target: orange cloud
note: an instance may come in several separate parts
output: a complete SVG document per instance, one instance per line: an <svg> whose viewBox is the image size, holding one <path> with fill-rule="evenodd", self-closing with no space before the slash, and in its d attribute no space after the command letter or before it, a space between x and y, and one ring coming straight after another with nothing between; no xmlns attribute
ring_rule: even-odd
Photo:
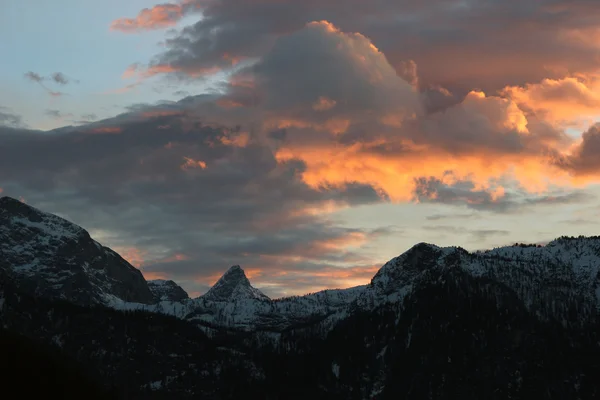
<svg viewBox="0 0 600 400"><path fill-rule="evenodd" d="M307 165L302 175L304 182L316 189L329 185L340 187L353 183L367 184L388 195L394 201L402 202L412 200L415 187L415 179L425 176L448 180L448 171L452 171L452 179L473 181L477 190L493 189L493 199L500 199L504 193L504 188L495 187L493 182L503 179L515 180L524 188L535 193L546 190L551 182L555 184L568 183L571 179L567 173L551 163L554 152L543 149L542 143L548 143L558 148L558 138L542 139L515 103L498 97L488 97L481 92L471 92L461 104L422 119L419 127L402 129L393 123L391 132L377 135L377 125L373 124L373 135L343 145L334 137L343 137L347 132L332 132L321 126L321 139L316 143L306 142L301 131L296 136L289 130L286 143L277 149L276 157L280 163L294 159L301 160Z"/></svg>
<svg viewBox="0 0 600 400"><path fill-rule="evenodd" d="M128 79L134 77L137 73L140 67L138 63L135 63L131 65L127 67L127 68L122 75L122 79Z"/></svg>
<svg viewBox="0 0 600 400"><path fill-rule="evenodd" d="M367 235L363 232L359 231L347 233L347 235L324 241L316 242L315 247L321 251L325 252L343 249L349 247L358 247L366 243L368 239Z"/></svg>
<svg viewBox="0 0 600 400"><path fill-rule="evenodd" d="M145 266L149 266L155 264L166 263L170 263L180 261L185 261L190 259L187 255L179 253L177 253L172 255L165 258L162 258L153 260L149 260L149 261L145 263Z"/></svg>
<svg viewBox="0 0 600 400"><path fill-rule="evenodd" d="M129 84L120 88L115 89L106 91L107 92L103 92L103 94L121 94L129 92L134 89L142 83L140 82L134 82L136 83Z"/></svg>
<svg viewBox="0 0 600 400"><path fill-rule="evenodd" d="M197 168L204 169L207 167L205 162L200 160L195 160L191 158L187 157L184 157L185 161L181 166L182 171L183 170L187 170Z"/></svg>
<svg viewBox="0 0 600 400"><path fill-rule="evenodd" d="M166 280L170 278L165 273L161 272L155 272L145 271L141 269L142 274L146 280L158 280L156 279Z"/></svg>
<svg viewBox="0 0 600 400"><path fill-rule="evenodd" d="M145 69L141 70L138 69L138 73L140 74L142 78L148 78L158 74L170 73L176 71L176 69L168 65L164 64L159 64L157 65L151 66Z"/></svg>
<svg viewBox="0 0 600 400"><path fill-rule="evenodd" d="M241 107L245 106L241 103L231 99L228 99L224 98L226 99L221 99L217 101L217 105L218 105L223 108L232 108Z"/></svg>
<svg viewBox="0 0 600 400"><path fill-rule="evenodd" d="M250 134L247 132L240 132L234 134L224 135L219 138L220 142L225 145L229 146L242 147L246 147L250 140Z"/></svg>
<svg viewBox="0 0 600 400"><path fill-rule="evenodd" d="M486 191L494 202L504 198L511 182L532 193L543 193L552 185L574 185L577 178L574 173L556 160L571 153L573 142L546 113L532 112L531 107L550 109L560 118L579 114L582 106L595 111L597 95L593 78L568 78L558 81L545 80L536 85L508 88L497 96L478 90L471 91L459 102L450 102L435 111L424 112L423 97L414 87L418 79L416 62L405 62L404 77L400 77L381 52L364 36L357 33L344 33L327 21L308 23L303 29L280 39L271 52L258 62L253 75L247 71L230 79L231 91L218 101L222 109L217 112L219 120L242 124L249 112L262 122L262 134L282 129L284 140L274 141L273 150L278 162L302 161L306 167L300 172L303 182L317 190L329 187L343 188L356 183L371 186L384 198L397 202L413 201L419 177L435 178L447 184L449 180L473 183L473 191ZM252 108L231 107L241 87L252 89L262 99ZM562 106L573 96L577 96L578 112ZM315 69L315 60L327 53L327 62ZM440 86L438 94L450 98L454 95ZM290 64L281 62L291 57L298 61Z"/></svg>
<svg viewBox="0 0 600 400"><path fill-rule="evenodd" d="M134 33L147 30L161 29L173 26L184 16L183 6L178 4L161 4L150 8L146 8L140 11L138 15L134 18L121 18L112 22L110 26L111 30L127 33Z"/></svg>
<svg viewBox="0 0 600 400"><path fill-rule="evenodd" d="M321 96L313 105L313 109L316 111L324 111L328 110L332 108L336 105L336 101L323 96Z"/></svg>
<svg viewBox="0 0 600 400"><path fill-rule="evenodd" d="M140 81L151 78L157 75L172 73L183 73L192 78L198 78L217 73L221 71L221 67L193 68L195 67L187 68L179 68L166 64L157 64L146 67L143 67L139 65L134 65L127 68L124 72L122 76L123 79L137 78L139 83Z"/></svg>
<svg viewBox="0 0 600 400"><path fill-rule="evenodd" d="M137 268L141 268L144 263L144 259L147 254L144 250L138 248L132 247L115 247L114 250L124 259Z"/></svg>
<svg viewBox="0 0 600 400"><path fill-rule="evenodd" d="M586 126L600 115L600 76L586 75L564 77L563 79L544 79L541 83L530 84L520 87L507 87L502 91L503 95L509 97L525 110L529 110L544 119L556 124Z"/></svg>

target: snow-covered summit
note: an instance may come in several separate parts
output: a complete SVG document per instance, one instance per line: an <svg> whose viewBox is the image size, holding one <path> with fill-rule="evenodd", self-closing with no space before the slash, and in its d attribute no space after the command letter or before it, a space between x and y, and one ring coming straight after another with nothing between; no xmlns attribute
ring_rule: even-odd
<svg viewBox="0 0 600 400"><path fill-rule="evenodd" d="M1 197L0 202L0 268L8 269L21 289L37 296L63 299L81 305L100 304L107 304L116 299L124 301L151 304L155 299L140 271L132 266L115 252L93 240L86 230L58 216L41 211L18 200L8 197Z"/></svg>
<svg viewBox="0 0 600 400"><path fill-rule="evenodd" d="M235 302L250 299L269 300L268 296L252 286L247 278L243 269L238 265L234 265L227 270L224 274L207 293L201 297L205 300L220 302Z"/></svg>
<svg viewBox="0 0 600 400"><path fill-rule="evenodd" d="M388 293L397 290L403 286L410 284L413 279L421 273L429 269L440 265L445 255L455 252L465 252L463 249L452 247L441 248L433 244L425 243L418 243L405 252L385 263L375 275L372 280L370 286L382 292Z"/></svg>
<svg viewBox="0 0 600 400"><path fill-rule="evenodd" d="M7 224L10 222L13 228L18 227L19 231L35 234L38 238L44 242L52 239L58 240L62 238L75 238L80 236L84 236L88 233L81 227L53 214L47 213L33 207L19 200L6 196L0 198L0 219ZM3 224L6 232L8 225Z"/></svg>

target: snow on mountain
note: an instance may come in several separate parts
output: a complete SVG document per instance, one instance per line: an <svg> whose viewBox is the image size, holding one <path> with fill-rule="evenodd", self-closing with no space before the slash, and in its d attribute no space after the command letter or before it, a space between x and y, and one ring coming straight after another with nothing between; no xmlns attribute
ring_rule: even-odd
<svg viewBox="0 0 600 400"><path fill-rule="evenodd" d="M270 300L265 296L258 295L239 266L232 267L204 296L182 302L162 302L158 305L146 306L138 305L147 310L170 314L195 322L202 326L231 328L249 331L282 332L289 328L310 325L319 326L323 332L327 332L357 309L368 311L389 303L401 303L411 292L416 285L423 284L434 275L432 271L454 269L477 278L486 278L511 288L529 309L547 318L564 318L576 302L582 322L595 306L600 309L600 239L586 238L582 239L558 239L545 247L529 246L509 246L483 252L470 253L459 247L440 247L430 244L420 243L384 264L369 284L347 289L326 290L306 295ZM123 304L119 308L136 308L130 304Z"/></svg>
<svg viewBox="0 0 600 400"><path fill-rule="evenodd" d="M238 265L234 265L223 275L207 293L202 296L206 301L223 302L236 302L250 299L265 300L269 300L269 298L259 290L251 286L251 285L242 268Z"/></svg>
<svg viewBox="0 0 600 400"><path fill-rule="evenodd" d="M600 237L558 238L545 246L517 245L470 253L459 247L439 247L432 244L420 243L384 264L368 285L347 289L325 290L317 293L272 300L252 285L239 265L230 268L204 296L190 300L185 291L172 281L160 280L146 282L140 272L111 250L92 240L84 229L56 216L42 212L17 200L5 197L0 200L0 273L9 274L22 288L37 295L64 299L80 304L102 304L121 310L143 310L167 314L192 321L205 329L224 328L279 333L294 327L317 326L326 332L357 309L368 311L389 303L400 304L416 287L440 276L441 271L455 271L491 281L509 288L532 311L545 318L555 318L562 321L583 321L600 311Z"/></svg>
<svg viewBox="0 0 600 400"><path fill-rule="evenodd" d="M0 268L8 270L21 289L39 296L63 299L81 305L100 304L108 304L114 296L121 300L149 304L153 302L154 297L140 272L124 260L115 252L94 241L84 229L60 217L43 212L20 201L9 197L1 197L0 202Z"/></svg>
<svg viewBox="0 0 600 400"><path fill-rule="evenodd" d="M165 301L180 302L190 298L186 291L178 285L172 280L166 280L158 279L154 280L147 281L150 291L154 294L157 303Z"/></svg>
<svg viewBox="0 0 600 400"><path fill-rule="evenodd" d="M193 300L188 305L192 309L185 318L205 325L214 326L222 326L245 330L255 330L271 332L280 332L291 327L317 321L323 320L352 303L360 293L361 287L341 290L328 290L303 296L298 296L272 300L257 289L252 287L242 268L236 265L229 269L205 295Z"/></svg>

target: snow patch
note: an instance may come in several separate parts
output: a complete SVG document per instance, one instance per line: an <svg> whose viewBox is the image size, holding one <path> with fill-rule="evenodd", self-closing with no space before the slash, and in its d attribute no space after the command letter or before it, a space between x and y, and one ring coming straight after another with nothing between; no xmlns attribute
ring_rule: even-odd
<svg viewBox="0 0 600 400"><path fill-rule="evenodd" d="M340 366L336 363L332 363L331 368L332 372L335 376L335 377L339 379L340 370Z"/></svg>

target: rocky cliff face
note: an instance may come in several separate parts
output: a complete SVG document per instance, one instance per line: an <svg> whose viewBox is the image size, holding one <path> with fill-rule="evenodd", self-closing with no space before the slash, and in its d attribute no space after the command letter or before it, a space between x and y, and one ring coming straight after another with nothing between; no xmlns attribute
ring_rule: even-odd
<svg viewBox="0 0 600 400"><path fill-rule="evenodd" d="M22 290L42 297L62 299L81 305L108 304L115 299L145 304L152 304L154 297L140 271L132 266L115 252L92 239L86 230L57 216L46 213L10 197L1 197L0 202L0 257L4 269L9 269L14 276L18 278L18 284Z"/></svg>

